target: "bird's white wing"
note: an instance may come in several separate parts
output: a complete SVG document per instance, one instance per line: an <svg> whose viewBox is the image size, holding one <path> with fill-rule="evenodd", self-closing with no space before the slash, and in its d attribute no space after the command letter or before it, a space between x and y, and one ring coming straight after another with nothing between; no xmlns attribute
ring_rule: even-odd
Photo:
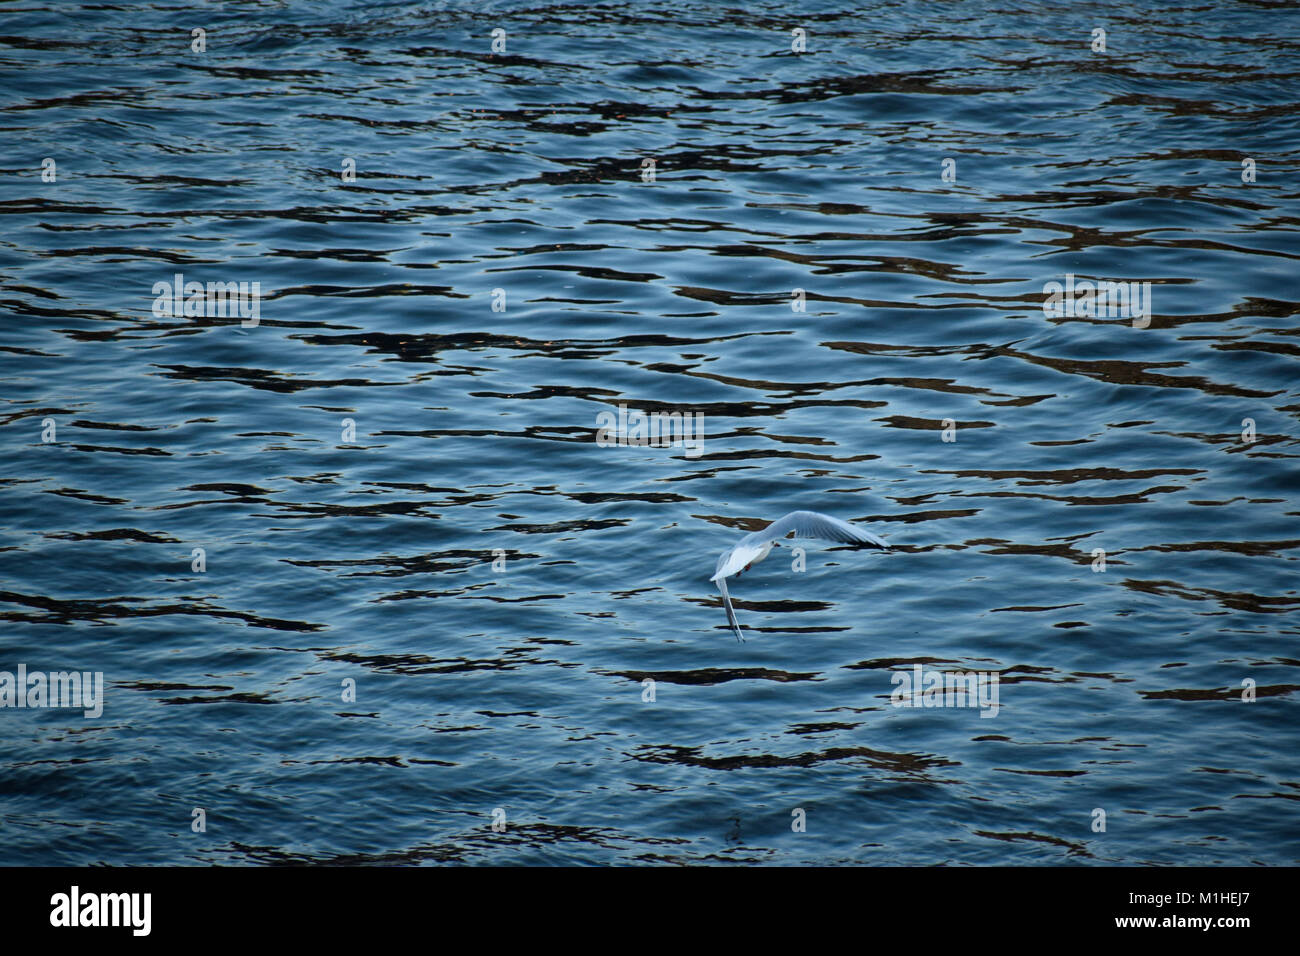
<svg viewBox="0 0 1300 956"><path fill-rule="evenodd" d="M715 570L715 574L710 580L719 580L739 572L763 553L762 545L755 546L749 541L749 536L730 550L723 553L719 556Z"/></svg>
<svg viewBox="0 0 1300 956"><path fill-rule="evenodd" d="M720 553L715 566L715 577L709 580L714 580L718 577L724 577L735 571L724 571L734 552L734 548Z"/></svg>
<svg viewBox="0 0 1300 956"><path fill-rule="evenodd" d="M715 580L721 593L728 620L738 640L743 641L741 634L741 630L738 624L725 582L725 577L719 577Z"/></svg>
<svg viewBox="0 0 1300 956"><path fill-rule="evenodd" d="M794 511L782 517L754 536L760 541L776 540L784 537L793 531L797 537L815 538L851 544L866 545L888 548L888 544L878 536L857 526L825 514L809 511Z"/></svg>

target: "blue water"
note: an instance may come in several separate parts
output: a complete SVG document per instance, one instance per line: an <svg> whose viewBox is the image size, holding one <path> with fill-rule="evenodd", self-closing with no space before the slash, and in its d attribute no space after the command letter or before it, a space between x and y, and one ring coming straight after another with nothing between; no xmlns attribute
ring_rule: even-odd
<svg viewBox="0 0 1300 956"><path fill-rule="evenodd" d="M1297 418L1300 407L1300 14L1272 4L775 4L293 3L0 6L0 309L0 670L103 672L103 716L66 709L0 708L0 864L433 863L1295 864L1300 861ZM887 553L807 541L802 573L784 547L730 584L746 640L735 641L710 578L720 551L795 508L833 513L886 537ZM893 707L892 677L917 665L998 675L1000 709ZM1067 278L1151 283L1150 325L1124 317L1044 314L1044 284ZM597 444L597 414L619 409L703 415L701 450ZM156 282L258 282L258 319L154 314Z"/></svg>

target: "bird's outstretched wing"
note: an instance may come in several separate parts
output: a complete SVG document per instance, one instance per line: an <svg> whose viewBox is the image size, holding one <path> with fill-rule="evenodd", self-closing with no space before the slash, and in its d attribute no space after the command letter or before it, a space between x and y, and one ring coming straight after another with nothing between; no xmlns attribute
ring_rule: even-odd
<svg viewBox="0 0 1300 956"><path fill-rule="evenodd" d="M720 555L715 570L715 574L710 580L718 580L741 572L745 567L765 553L762 544L754 545L750 535L736 546Z"/></svg>
<svg viewBox="0 0 1300 956"><path fill-rule="evenodd" d="M743 641L741 634L741 630L738 624L725 582L725 578L720 577L715 580L721 593L723 602L729 623L736 635L738 641Z"/></svg>
<svg viewBox="0 0 1300 956"><path fill-rule="evenodd" d="M857 526L825 514L809 511L794 511L775 521L765 529L750 536L760 543L785 537L793 531L797 537L815 538L851 544L888 548L888 544L878 536Z"/></svg>

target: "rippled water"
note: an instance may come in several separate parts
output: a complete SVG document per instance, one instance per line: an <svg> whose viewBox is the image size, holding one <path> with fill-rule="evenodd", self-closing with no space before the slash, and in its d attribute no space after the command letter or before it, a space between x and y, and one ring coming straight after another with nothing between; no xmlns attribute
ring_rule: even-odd
<svg viewBox="0 0 1300 956"><path fill-rule="evenodd" d="M1293 863L1300 861L1296 477L1300 15L1272 4L815 5L283 3L5 6L0 39L3 160L0 669L103 671L104 711L0 709L0 863L432 862ZM731 584L747 642L734 641L710 578L719 551L792 509L824 510L886 536L888 553L809 543L802 574L784 549ZM892 707L893 676L914 666L999 674L1000 710ZM1066 278L1150 282L1151 319L1044 315L1044 284ZM597 414L617 409L703 414L703 450L598 445ZM259 319L154 315L155 283L260 282Z"/></svg>

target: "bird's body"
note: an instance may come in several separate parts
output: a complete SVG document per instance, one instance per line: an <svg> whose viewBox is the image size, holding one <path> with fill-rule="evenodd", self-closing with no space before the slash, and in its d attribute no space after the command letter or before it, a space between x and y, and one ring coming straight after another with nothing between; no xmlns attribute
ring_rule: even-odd
<svg viewBox="0 0 1300 956"><path fill-rule="evenodd" d="M713 577L721 593L728 620L738 640L743 640L726 585L726 578L740 573L766 558L778 540L792 533L797 537L815 538L862 546L889 548L883 539L852 524L824 514L808 511L796 511L788 514L759 531L748 534L733 547L719 556Z"/></svg>

